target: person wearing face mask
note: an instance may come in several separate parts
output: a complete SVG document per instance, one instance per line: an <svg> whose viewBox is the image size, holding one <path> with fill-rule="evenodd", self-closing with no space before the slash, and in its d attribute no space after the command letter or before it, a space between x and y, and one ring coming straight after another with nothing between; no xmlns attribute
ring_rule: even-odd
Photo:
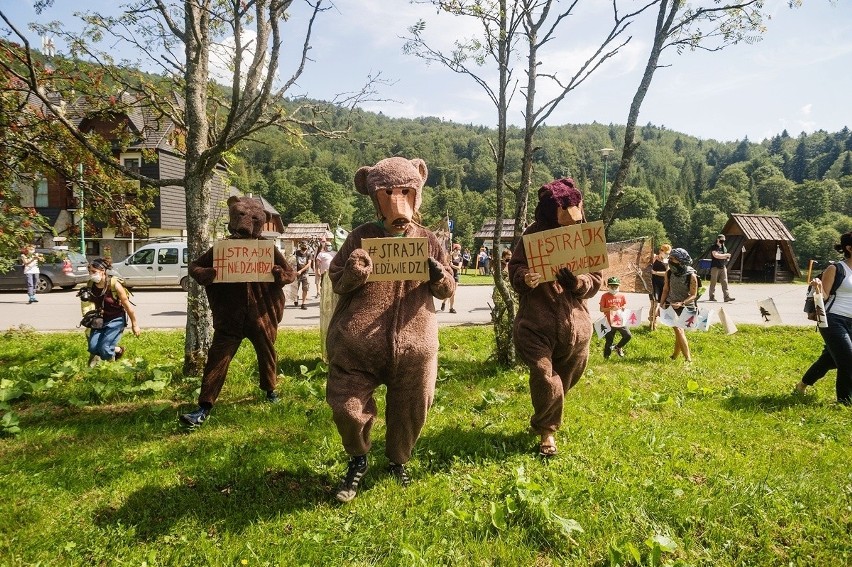
<svg viewBox="0 0 852 567"><path fill-rule="evenodd" d="M90 329L88 339L89 365L93 366L100 361L111 361L116 360L124 354L125 349L117 345L129 320L133 334L137 337L140 335L140 328L126 290L118 278L111 277L107 272L110 267L109 261L103 258L97 258L90 263L88 267L90 282L87 287L89 299L104 318L104 326L99 329Z"/></svg>
<svg viewBox="0 0 852 567"><path fill-rule="evenodd" d="M294 306L298 306L298 300L299 290L301 287L301 309L306 310L306 301L308 293L309 284L308 277L308 272L312 266L312 259L307 249L307 243L303 241L299 244L298 250L295 253L295 258L296 280L294 284L295 288L294 295Z"/></svg>
<svg viewBox="0 0 852 567"><path fill-rule="evenodd" d="M676 248L671 251L668 264L669 270L665 278L665 282L660 301L660 305L664 308L670 305L679 315L685 309L697 309L698 277L692 265L692 260L687 251L681 248ZM692 361L690 350L684 328L673 327L675 338L674 352L670 357L673 361L680 353L688 363Z"/></svg>
<svg viewBox="0 0 852 567"><path fill-rule="evenodd" d="M726 303L736 299L729 295L728 288L727 263L731 257L725 246L726 238L724 234L719 234L715 243L711 249L711 263L709 293L708 301L716 301L714 294L717 282L721 284L723 294L723 298Z"/></svg>
<svg viewBox="0 0 852 567"><path fill-rule="evenodd" d="M620 292L620 281L618 277L609 277L606 283L608 291L601 296L599 307L601 312L606 316L610 329L605 335L605 345L603 355L605 359L609 358L613 351L620 357L625 357L624 348L633 336L625 324L623 310L627 303L626 296ZM621 335L619 343L613 348L614 337L617 333Z"/></svg>
<svg viewBox="0 0 852 567"><path fill-rule="evenodd" d="M319 250L315 258L315 283L317 291L316 298L320 297L322 286L322 279L324 274L328 271L330 264L336 253L332 249L332 244L329 242L322 242Z"/></svg>
<svg viewBox="0 0 852 567"><path fill-rule="evenodd" d="M528 367L530 394L534 413L530 419L530 428L540 439L538 450L540 456L547 458L557 455L555 435L562 423L565 394L578 382L587 365L592 326L586 300L595 296L602 284L602 273L575 274L565 266L556 273L556 281L544 281L540 274L530 270L523 239L515 247L508 265L509 281L519 297L519 304L513 330L513 338L518 356ZM538 193L539 201L535 210L535 222L524 231L525 235L585 222L582 195L571 178L563 178L542 186Z"/></svg>
<svg viewBox="0 0 852 567"><path fill-rule="evenodd" d="M660 300L665 281L665 276L668 269L668 260L672 247L668 244L664 244L660 246L658 254L654 255L653 261L651 267L652 291L649 319L652 331L656 328L656 319L658 315Z"/></svg>

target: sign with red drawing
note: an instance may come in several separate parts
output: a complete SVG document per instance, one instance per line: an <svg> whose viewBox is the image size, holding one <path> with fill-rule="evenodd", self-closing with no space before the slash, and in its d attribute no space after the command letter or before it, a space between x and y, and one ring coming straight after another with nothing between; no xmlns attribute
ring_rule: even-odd
<svg viewBox="0 0 852 567"><path fill-rule="evenodd" d="M529 270L541 275L544 281L552 281L556 279L556 274L560 268L567 267L575 274L581 274L603 270L609 266L603 221L595 221L524 235L523 238Z"/></svg>

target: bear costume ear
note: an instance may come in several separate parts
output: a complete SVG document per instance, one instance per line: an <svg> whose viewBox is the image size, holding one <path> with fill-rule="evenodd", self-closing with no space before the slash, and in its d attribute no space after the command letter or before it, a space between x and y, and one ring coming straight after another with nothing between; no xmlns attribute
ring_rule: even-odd
<svg viewBox="0 0 852 567"><path fill-rule="evenodd" d="M239 197L233 196L232 196L228 198L226 202L228 206L229 207L233 206L234 203L240 201Z"/></svg>
<svg viewBox="0 0 852 567"><path fill-rule="evenodd" d="M354 179L355 186L358 192L364 195L369 195L369 189L367 181L368 175L373 168L369 166L363 166L357 170Z"/></svg>
<svg viewBox="0 0 852 567"><path fill-rule="evenodd" d="M428 177L428 170L426 164L424 160L419 158L414 159L410 161L417 169L421 178L421 190Z"/></svg>

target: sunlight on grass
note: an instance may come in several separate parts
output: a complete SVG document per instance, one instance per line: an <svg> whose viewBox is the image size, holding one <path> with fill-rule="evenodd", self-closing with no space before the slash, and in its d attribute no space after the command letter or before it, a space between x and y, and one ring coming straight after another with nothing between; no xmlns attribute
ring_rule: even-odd
<svg viewBox="0 0 852 567"><path fill-rule="evenodd" d="M563 428L558 435L560 455L547 463L535 457L535 439L527 430L530 411L526 369L499 370L489 359L493 338L490 327L442 328L438 383L434 406L410 464L414 484L404 491L385 473L383 418L375 425L371 467L355 501L338 506L331 495L346 461L326 403L317 331L283 331L278 339L281 404L266 405L258 387L255 354L247 342L240 348L218 404L205 426L189 434L177 425L177 413L193 406L200 379L180 377L183 340L181 332L147 332L138 340L127 338L128 356L119 363L88 369L81 335L8 332L0 338L0 409L13 417L20 433L6 427L0 450L0 564L261 565L840 565L852 563L852 492L850 410L834 404L834 372L802 398L789 391L822 347L820 337L811 329L742 327L736 335L726 336L718 329L689 335L695 363L671 362L672 332L638 329L624 359L602 359L602 341L593 340L590 364L582 381L567 395Z"/></svg>

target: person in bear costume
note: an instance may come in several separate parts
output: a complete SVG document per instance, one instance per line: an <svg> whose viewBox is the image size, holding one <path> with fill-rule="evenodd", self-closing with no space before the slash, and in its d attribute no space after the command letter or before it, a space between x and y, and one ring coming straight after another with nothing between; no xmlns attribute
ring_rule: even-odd
<svg viewBox="0 0 852 567"><path fill-rule="evenodd" d="M217 273L213 266L213 247L189 265L189 275L205 288L213 319L214 334L205 365L197 410L180 416L180 422L195 428L206 420L224 384L229 366L243 339L247 338L254 346L257 356L260 388L266 392L266 399L274 404L278 398L275 391L277 376L277 354L275 348L278 326L283 316L285 301L283 287L295 280L295 272L278 249L274 249L273 282L213 283ZM266 221L266 213L260 200L249 197L230 197L227 202L229 206L229 239L262 240L261 232Z"/></svg>
<svg viewBox="0 0 852 567"><path fill-rule="evenodd" d="M557 454L555 433L561 425L565 393L576 384L586 367L592 330L591 320L586 301L600 290L603 275L599 272L575 275L565 266L558 271L556 281L544 282L540 275L529 270L523 241L519 241L509 262L510 283L519 296L519 307L514 323L513 336L517 354L530 369L529 383L534 413L530 421L532 431L540 436L539 453L546 458ZM563 178L542 186L538 192L539 202L535 211L535 222L526 229L524 235L585 222L581 193L570 178Z"/></svg>
<svg viewBox="0 0 852 567"><path fill-rule="evenodd" d="M354 178L356 190L372 198L379 220L361 225L352 231L331 263L328 272L333 289L340 297L329 325L327 340L329 367L326 397L345 450L350 457L346 473L336 493L338 501L347 502L354 498L360 481L368 467L367 454L371 447L370 433L378 410L372 393L383 383L386 387L386 455L390 462L389 471L404 486L410 482L405 466L422 429L433 398L437 372L438 331L433 298L446 299L454 293L456 284L445 252L434 234L416 222L428 169L423 160L395 157L382 160L372 167L360 167ZM372 261L362 246L362 238L393 237L427 237L429 245L429 281L366 281L372 270Z"/></svg>

